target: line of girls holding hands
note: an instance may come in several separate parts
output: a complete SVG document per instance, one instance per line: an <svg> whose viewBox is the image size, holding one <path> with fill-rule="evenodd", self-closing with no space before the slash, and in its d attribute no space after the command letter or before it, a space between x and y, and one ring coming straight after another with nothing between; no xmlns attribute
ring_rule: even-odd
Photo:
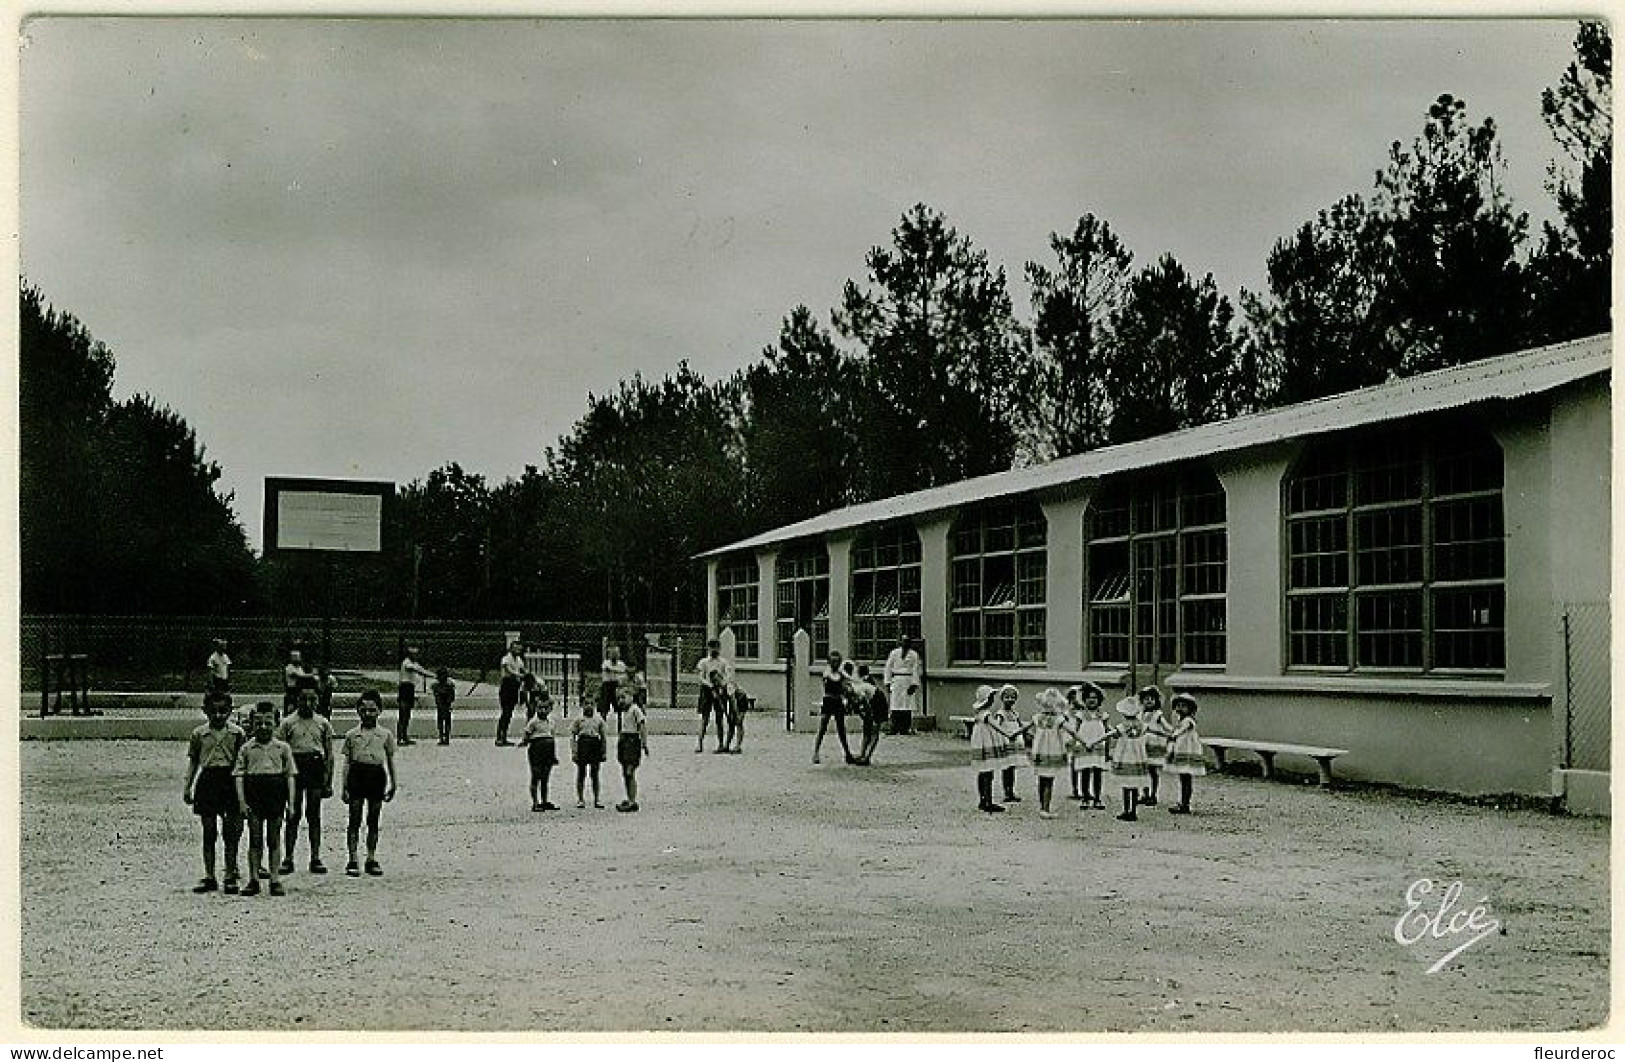
<svg viewBox="0 0 1625 1062"><path fill-rule="evenodd" d="M1175 718L1165 716L1161 691L1153 685L1127 695L1115 706L1116 720L1106 714L1104 690L1092 683L1084 683L1063 694L1051 687L1038 695L1032 719L1023 721L1017 708L1019 693L1014 686L982 686L976 692L971 733L972 761L977 771L978 809L995 814L1006 809L994 800L994 775L1001 775L1003 803L1020 802L1014 786L1019 768L1030 765L1037 777L1040 816L1051 820L1055 777L1064 772L1071 776L1072 796L1084 810L1105 809L1101 791L1106 773L1121 791L1123 821L1136 821L1138 805L1156 806L1162 771L1166 770L1180 778L1180 802L1169 809L1175 814L1189 814L1194 777L1205 774L1204 750L1195 722L1197 703L1189 693L1175 693L1170 703Z"/></svg>

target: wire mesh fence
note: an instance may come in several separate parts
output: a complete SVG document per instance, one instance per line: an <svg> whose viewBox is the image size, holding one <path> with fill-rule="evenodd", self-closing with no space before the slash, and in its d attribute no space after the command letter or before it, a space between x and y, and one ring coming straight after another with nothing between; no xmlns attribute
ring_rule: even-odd
<svg viewBox="0 0 1625 1062"><path fill-rule="evenodd" d="M417 662L432 671L445 666L453 679L493 697L505 648L515 636L534 652L574 657L569 680L576 684L571 700L596 696L606 646L615 645L628 666L647 671L651 647L661 647L654 661L671 674L670 661L676 659L679 699L704 648L704 629L697 625L659 625L521 620L479 621L370 620L299 617L195 617L31 615L22 618L20 636L23 693L39 700L54 695L63 658L79 658L93 700L110 693L182 695L178 703L192 707L207 684L207 661L216 638L226 640L234 694L281 694L283 666L291 649L300 649L307 665L330 667L340 694L372 687L394 688L404 650L414 648Z"/></svg>
<svg viewBox="0 0 1625 1062"><path fill-rule="evenodd" d="M1610 770L1611 694L1609 667L1610 611L1608 602L1565 602L1562 613L1564 742L1562 767L1584 770L1606 771Z"/></svg>

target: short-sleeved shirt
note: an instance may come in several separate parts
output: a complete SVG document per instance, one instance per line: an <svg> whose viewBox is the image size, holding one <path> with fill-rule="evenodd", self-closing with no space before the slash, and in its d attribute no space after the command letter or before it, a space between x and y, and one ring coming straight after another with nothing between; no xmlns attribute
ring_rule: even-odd
<svg viewBox="0 0 1625 1062"><path fill-rule="evenodd" d="M386 729L376 726L369 728L358 725L346 734L343 745L343 754L349 762L383 766L396 744L394 736Z"/></svg>
<svg viewBox="0 0 1625 1062"><path fill-rule="evenodd" d="M438 707L447 708L451 707L455 699L455 684L451 682L441 682L437 681L431 687L435 701Z"/></svg>
<svg viewBox="0 0 1625 1062"><path fill-rule="evenodd" d="M274 738L262 745L258 740L250 740L244 743L238 754L234 774L241 776L280 775L292 776L297 773L292 751L286 742Z"/></svg>
<svg viewBox="0 0 1625 1062"><path fill-rule="evenodd" d="M401 660L398 680L399 684L413 684L417 676L421 673L421 669L410 655Z"/></svg>
<svg viewBox="0 0 1625 1062"><path fill-rule="evenodd" d="M501 663L503 677L520 677L527 673L527 667L524 659L521 655L510 652L503 656Z"/></svg>
<svg viewBox="0 0 1625 1062"><path fill-rule="evenodd" d="M732 664L725 658L708 656L700 662L700 674L703 682L708 685L725 685L732 682L734 676Z"/></svg>
<svg viewBox="0 0 1625 1062"><path fill-rule="evenodd" d="M214 677L221 679L228 679L231 665L231 660L224 652L216 651L209 656L207 664L209 670Z"/></svg>
<svg viewBox="0 0 1625 1062"><path fill-rule="evenodd" d="M288 744L294 754L325 753L334 737L334 731L329 719L315 714L307 721L296 714L285 717L277 729L276 738Z"/></svg>
<svg viewBox="0 0 1625 1062"><path fill-rule="evenodd" d="M284 685L286 689L293 689L298 687L311 675L302 664L290 662L284 666Z"/></svg>
<svg viewBox="0 0 1625 1062"><path fill-rule="evenodd" d="M625 661L617 660L605 660L601 669L601 683L619 683L625 680L627 671Z"/></svg>
<svg viewBox="0 0 1625 1062"><path fill-rule="evenodd" d="M627 709L623 718L623 727L621 732L630 734L638 732L646 723L647 715L640 706L633 702Z"/></svg>
<svg viewBox="0 0 1625 1062"><path fill-rule="evenodd" d="M225 726L217 730L208 724L200 725L191 733L189 743L189 757L200 768L234 767L240 748L247 739L245 731L229 721Z"/></svg>
<svg viewBox="0 0 1625 1062"><path fill-rule="evenodd" d="M538 713L527 722L522 734L523 740L527 741L544 738L553 738L555 734L555 726L551 716L544 716Z"/></svg>
<svg viewBox="0 0 1625 1062"><path fill-rule="evenodd" d="M583 735L595 737L602 739L605 734L605 723L603 717L595 715L590 717L578 716L572 723L571 735L573 739Z"/></svg>

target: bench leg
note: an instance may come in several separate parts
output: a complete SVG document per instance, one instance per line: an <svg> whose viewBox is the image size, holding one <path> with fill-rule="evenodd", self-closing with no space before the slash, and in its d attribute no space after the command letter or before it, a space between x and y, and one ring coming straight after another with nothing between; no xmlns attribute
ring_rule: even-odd
<svg viewBox="0 0 1625 1062"><path fill-rule="evenodd" d="M1323 788L1332 786L1331 757L1318 757L1316 758L1319 769L1320 777L1320 784Z"/></svg>
<svg viewBox="0 0 1625 1062"><path fill-rule="evenodd" d="M1258 751L1262 766L1262 777L1266 780L1273 778L1273 762L1275 754L1271 752Z"/></svg>
<svg viewBox="0 0 1625 1062"><path fill-rule="evenodd" d="M1216 770L1221 773L1225 770L1226 764L1226 749L1216 746L1211 748L1215 760Z"/></svg>

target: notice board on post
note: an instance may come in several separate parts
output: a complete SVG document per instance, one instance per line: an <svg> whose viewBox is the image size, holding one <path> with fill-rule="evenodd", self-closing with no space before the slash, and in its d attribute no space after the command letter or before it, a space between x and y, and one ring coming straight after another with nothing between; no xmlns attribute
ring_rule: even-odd
<svg viewBox="0 0 1625 1062"><path fill-rule="evenodd" d="M263 545L266 556L289 552L342 553L378 553L382 551L384 510L393 498L394 486L391 482L281 477L266 477Z"/></svg>

